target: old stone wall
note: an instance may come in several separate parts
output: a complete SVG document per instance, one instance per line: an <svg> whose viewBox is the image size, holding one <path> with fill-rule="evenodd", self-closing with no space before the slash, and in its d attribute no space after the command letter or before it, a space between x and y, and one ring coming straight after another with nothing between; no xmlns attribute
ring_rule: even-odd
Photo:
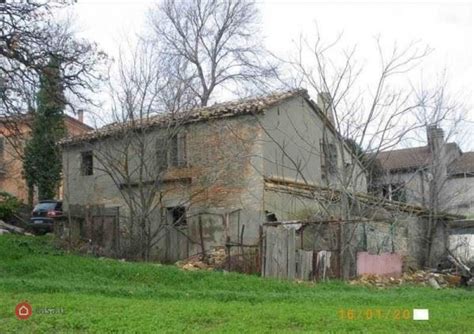
<svg viewBox="0 0 474 334"><path fill-rule="evenodd" d="M143 182L159 188L157 192L157 207L161 210L171 207L182 206L186 208L186 224L177 229L170 227L163 228L167 215L160 211L155 213L156 227L160 231L152 255L157 258L172 261L200 252L202 241L207 249L217 245L224 245L226 240L235 241L242 235L244 243L256 243L258 239L258 227L264 218L262 211L263 181L261 176L262 164L261 143L258 139L261 134L254 120L254 116L241 116L191 124L182 127L179 131L185 134L187 164L181 167L170 167L161 175L153 174L153 165L147 167L149 180L142 177ZM124 190L118 186L119 182L108 175L104 166L104 159L94 158L94 171L92 175L83 175L81 168L81 153L90 150L97 156L106 151L110 154L120 156L122 147L114 138L64 148L63 163L65 179L64 196L66 210L69 203L84 206L91 205L120 206L124 231L128 222L127 216L129 208L124 198ZM148 134L146 140L150 143L147 151L147 160L155 161L148 155L156 153L156 148L152 145L163 130L158 129ZM139 164L139 157L130 157L128 162L130 166ZM169 249L175 243L180 244L174 254L170 254ZM130 172L132 182L138 182L140 178Z"/></svg>

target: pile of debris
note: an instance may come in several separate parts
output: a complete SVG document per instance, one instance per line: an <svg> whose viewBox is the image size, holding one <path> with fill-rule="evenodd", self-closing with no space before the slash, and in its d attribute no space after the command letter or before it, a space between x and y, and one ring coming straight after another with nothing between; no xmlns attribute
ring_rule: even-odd
<svg viewBox="0 0 474 334"><path fill-rule="evenodd" d="M411 284L425 286L430 286L436 289L460 286L462 277L459 274L450 272L442 272L424 271L420 270L410 273L403 273L401 277L392 277L375 275L371 274L359 276L357 279L350 281L350 284L357 285L361 285L379 287L386 287L407 284Z"/></svg>
<svg viewBox="0 0 474 334"><path fill-rule="evenodd" d="M224 247L215 247L204 255L202 254L195 255L183 260L176 263L177 266L185 270L191 271L198 270L205 270L224 269L227 257Z"/></svg>
<svg viewBox="0 0 474 334"><path fill-rule="evenodd" d="M10 233L24 235L32 236L33 234L26 232L23 228L9 224L5 223L4 221L0 220L0 235L4 234L8 234Z"/></svg>

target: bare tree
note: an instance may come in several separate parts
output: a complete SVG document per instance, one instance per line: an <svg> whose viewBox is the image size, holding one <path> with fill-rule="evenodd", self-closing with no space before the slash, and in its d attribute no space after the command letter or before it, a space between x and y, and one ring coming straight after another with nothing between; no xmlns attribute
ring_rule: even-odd
<svg viewBox="0 0 474 334"><path fill-rule="evenodd" d="M206 106L218 88L232 90L241 89L241 84L250 82L263 84L267 78L272 77L275 73L275 67L266 62L266 54L258 37L257 17L258 13L254 3L246 0L229 1L205 0L179 1L165 0L151 10L149 15L154 34L151 36L164 60L174 68L181 69L176 73L178 80L192 83L187 88L194 95L201 106Z"/></svg>
<svg viewBox="0 0 474 334"><path fill-rule="evenodd" d="M455 175L451 175L450 166L462 156L458 144L462 142L462 127L466 120L465 108L460 97L451 95L445 73L444 73L441 80L431 85L422 81L419 87L413 88L414 98L418 105L406 116L411 118L417 127L406 136L406 141L409 145L418 147L404 153L413 163L407 168L399 170L389 171L380 175L375 183L384 188L385 197L392 199L401 198L410 203L421 205L428 209L423 240L424 246L424 263L431 266L436 259L436 248L442 251L443 247L433 245L437 234L444 233L441 228L444 223L443 213L449 213L458 214L456 207L463 203L461 199L465 199L472 187L467 180L460 182L459 178L463 173L455 172ZM387 152L380 159L390 158L391 153ZM456 138L458 143L447 143L451 140Z"/></svg>
<svg viewBox="0 0 474 334"><path fill-rule="evenodd" d="M425 130L427 126L439 126L443 124L449 129L449 135L456 133L464 120L465 110L459 100L449 95L446 82L442 81L430 89L415 89L408 80L401 82L432 50L422 46L417 41L402 47L395 44L388 53L379 38L375 38L380 67L374 80L367 79L364 66L358 65L356 47L334 53L342 37L340 35L334 42L324 43L318 34L315 41L311 43L304 39L300 40L297 56L290 62L291 68L299 75L294 82L305 85L320 96L320 104L330 120L323 128L323 144L320 150L314 149L325 163L326 185L340 190L341 217L348 221L361 213L361 203L354 194L358 180L365 179L372 174L375 185L383 172L377 162L378 153L395 147L403 141L414 142L409 139L421 129ZM438 150L430 161L430 173L427 202L423 203L429 214L425 234L425 264L429 265L431 261L434 241L440 222L440 216L449 209L449 200L457 197L460 193L450 191L446 157ZM377 191L378 196L371 199L370 206L374 209L383 206L386 199ZM327 136L331 127L341 136L335 140ZM365 218L372 219L377 210L365 211ZM360 82L370 82L374 85L361 89ZM298 170L305 165L300 163L293 166ZM360 168L356 161L361 161L364 168ZM406 201L401 196L397 201ZM393 189L401 193L404 189ZM346 231L351 236L354 231ZM350 151L344 148L349 145Z"/></svg>
<svg viewBox="0 0 474 334"><path fill-rule="evenodd" d="M76 38L69 21L60 22L55 19L53 12L73 3L68 1L47 2L39 1L28 1L26 2L8 2L0 4L0 97L1 101L0 110L1 114L25 113L29 107L34 107L33 101L40 74L52 56L57 57L61 63L65 90L72 96L88 103L93 102L87 93L94 89L96 80L101 78L101 74L97 70L105 59L105 54L99 51L95 44Z"/></svg>
<svg viewBox="0 0 474 334"><path fill-rule="evenodd" d="M369 174L377 169L375 163L378 152L395 147L412 131L424 125L413 121L410 113L420 105L409 83L400 85L399 80L420 63L431 50L415 42L402 47L396 44L387 52L380 38L375 39L375 52L379 60L375 72L362 66L358 60L356 46L347 50L339 47L342 36L326 44L318 33L313 41L302 38L297 46L297 53L293 59L288 62L294 80L287 81L307 88L318 95L318 106L325 115L320 126L307 124L307 131L295 126L288 131L297 134L297 138L305 144L306 159L298 159L290 149L292 140L281 141L282 137L291 138L291 133L280 135L270 139L279 143L279 149L285 157L286 167L296 173L295 180L308 185L321 185L336 192L338 205L334 206L334 196L325 197L318 193L314 193L314 199L318 204L318 212L314 213L327 218L333 216L348 222L361 218L369 220L376 218L386 201L382 196L361 196L356 193L367 192L367 179ZM347 236L340 250L340 258L355 258L351 244L355 233L360 224L354 224L352 227L341 225L341 235ZM312 159L321 161L322 180L307 177L312 173L307 169ZM319 143L310 142L307 135L312 131L321 131L323 137ZM390 219L396 224L398 217L394 213ZM349 276L348 268L344 268L343 277ZM291 119L287 119L289 124L293 124Z"/></svg>
<svg viewBox="0 0 474 334"><path fill-rule="evenodd" d="M427 146L431 154L431 158L427 165L414 172L422 175L422 182L427 182L426 193L417 193L418 197L422 199L423 203L430 211L426 228L426 264L431 263L434 239L443 221L438 216L444 212L458 213L456 206L460 203L459 199L464 197L472 191L472 186L467 182L463 182L462 187L454 178L460 175L450 175L450 165L461 156L458 144L462 143L462 127L467 120L465 106L460 98L449 93L446 75L441 78L434 88L427 88L422 84L416 92L416 96L419 102L419 106L414 112L416 118L419 123L425 125L427 137ZM451 139L458 139L458 143L447 145Z"/></svg>
<svg viewBox="0 0 474 334"><path fill-rule="evenodd" d="M200 162L200 168L205 168L206 187L198 185L189 186L192 170L188 169L187 148L187 125L193 114L194 98L187 99L179 88L185 86L186 82L176 82L175 69L163 67L160 58L148 44L141 44L128 56L123 53L119 59L117 76L111 87L113 104L112 111L113 123L98 130L97 138L83 143L82 154L88 154L95 162L93 167L97 174L96 179L106 183L109 189L118 194L124 210L121 215L124 239L126 246L122 251L127 256L135 256L148 261L168 230L179 234L185 238L189 237L183 229L190 218L189 210L192 206L207 201L212 184L227 170L221 164L231 164L227 151L225 156L216 154L212 160ZM71 189L67 188L64 197L69 198ZM198 239L189 242L200 243ZM69 177L74 173L67 171ZM175 88L173 96L171 87ZM169 198L173 198L172 205Z"/></svg>

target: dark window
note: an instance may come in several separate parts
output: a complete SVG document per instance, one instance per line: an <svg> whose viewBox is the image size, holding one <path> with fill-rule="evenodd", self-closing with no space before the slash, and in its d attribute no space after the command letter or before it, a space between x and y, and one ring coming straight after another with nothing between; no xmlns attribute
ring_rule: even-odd
<svg viewBox="0 0 474 334"><path fill-rule="evenodd" d="M171 207L167 208L169 218L171 223L175 226L183 226L187 225L186 216L186 211L185 207L181 206L176 206L178 207Z"/></svg>
<svg viewBox="0 0 474 334"><path fill-rule="evenodd" d="M471 205L469 204L471 203L461 203L454 206L458 209L469 209Z"/></svg>
<svg viewBox="0 0 474 334"><path fill-rule="evenodd" d="M388 199L390 199L390 186L389 184L385 184L381 186L382 194L383 198Z"/></svg>
<svg viewBox="0 0 474 334"><path fill-rule="evenodd" d="M88 151L86 152L82 152L81 155L81 171L82 175L93 175L93 155L92 151Z"/></svg>
<svg viewBox="0 0 474 334"><path fill-rule="evenodd" d="M393 184L386 184L382 185L381 190L382 188L382 194L385 199L402 202L406 202L406 190L403 183L395 183Z"/></svg>
<svg viewBox="0 0 474 334"><path fill-rule="evenodd" d="M34 207L34 211L46 211L53 210L62 211L62 202L40 202Z"/></svg>
<svg viewBox="0 0 474 334"><path fill-rule="evenodd" d="M266 217L266 221L269 222L273 222L278 221L277 217L276 217L275 213L267 211L266 209L265 211Z"/></svg>
<svg viewBox="0 0 474 334"><path fill-rule="evenodd" d="M406 190L404 186L404 184L392 184L391 187L392 187L391 192L391 199L395 201L404 202L406 202Z"/></svg>
<svg viewBox="0 0 474 334"><path fill-rule="evenodd" d="M322 158L321 158L323 170L326 174L335 174L337 171L337 160L338 154L336 145L333 143L329 143L325 140L323 140L321 144Z"/></svg>

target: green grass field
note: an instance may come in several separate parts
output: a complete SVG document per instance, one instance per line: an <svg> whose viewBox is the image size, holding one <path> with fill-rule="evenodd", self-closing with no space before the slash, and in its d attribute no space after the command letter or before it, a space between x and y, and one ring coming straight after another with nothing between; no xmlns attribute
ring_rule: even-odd
<svg viewBox="0 0 474 334"><path fill-rule="evenodd" d="M74 332L111 333L210 332L333 332L394 333L431 332L472 333L474 322L474 292L462 289L436 290L428 288L408 287L380 290L353 286L340 282L317 284L302 284L264 279L254 276L217 272L185 272L172 266L125 262L66 254L55 249L47 237L25 237L0 235L0 333L70 333ZM15 305L25 299L33 306L33 315L27 320L17 320L14 314ZM411 321L412 308L429 308L430 321ZM52 307L59 314L41 314Z"/></svg>

